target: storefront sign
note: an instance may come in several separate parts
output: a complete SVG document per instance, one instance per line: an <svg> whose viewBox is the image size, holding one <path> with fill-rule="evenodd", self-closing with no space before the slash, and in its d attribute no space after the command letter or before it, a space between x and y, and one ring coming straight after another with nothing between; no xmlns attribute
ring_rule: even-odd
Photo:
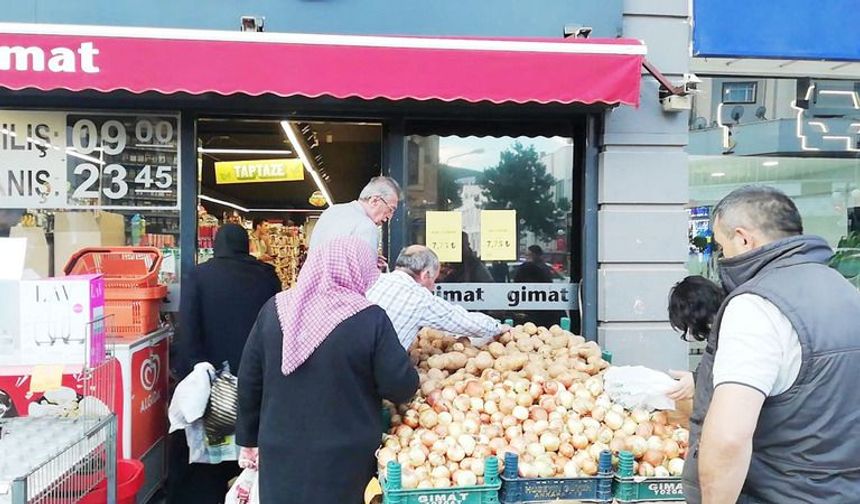
<svg viewBox="0 0 860 504"><path fill-rule="evenodd" d="M438 255L440 262L451 262L458 263L462 261L462 214L457 211L427 211L426 216L426 245Z"/></svg>
<svg viewBox="0 0 860 504"><path fill-rule="evenodd" d="M577 310L577 294L578 284L544 283L445 283L436 285L434 294L450 302L460 305L469 310L507 310L511 311L522 310Z"/></svg>
<svg viewBox="0 0 860 504"><path fill-rule="evenodd" d="M516 247L517 243L517 233L516 210L481 210L481 244L480 249L482 261L512 261L517 259Z"/></svg>
<svg viewBox="0 0 860 504"><path fill-rule="evenodd" d="M273 182L296 181L304 180L304 168L300 159L271 159L267 160L260 160L215 162L216 178L216 184L228 184L262 182Z"/></svg>
<svg viewBox="0 0 860 504"><path fill-rule="evenodd" d="M0 115L0 208L91 209L177 209L179 204L179 138L178 115L153 115L15 111L1 110Z"/></svg>

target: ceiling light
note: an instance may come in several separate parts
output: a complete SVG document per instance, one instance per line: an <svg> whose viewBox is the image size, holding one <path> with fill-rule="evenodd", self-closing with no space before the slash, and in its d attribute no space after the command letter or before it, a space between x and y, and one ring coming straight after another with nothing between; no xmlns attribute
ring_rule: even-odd
<svg viewBox="0 0 860 504"><path fill-rule="evenodd" d="M207 148L199 147L197 150L198 153L211 154L239 154L262 155L279 155L292 154L294 151L286 150L246 149L211 148Z"/></svg>
<svg viewBox="0 0 860 504"><path fill-rule="evenodd" d="M247 212L250 210L246 208L233 203L211 197L201 194L197 196L201 200L207 201L229 207L240 211Z"/></svg>
<svg viewBox="0 0 860 504"><path fill-rule="evenodd" d="M724 177L726 174L723 172L713 172L712 174L711 172L711 177Z"/></svg>
<svg viewBox="0 0 860 504"><path fill-rule="evenodd" d="M333 205L333 201L324 183L307 153L303 142L300 141L296 129L292 122L285 120L281 122L282 128L303 164L305 168L311 175L318 188L322 193L326 201L329 206Z"/></svg>
<svg viewBox="0 0 860 504"><path fill-rule="evenodd" d="M766 161L762 163L762 166L769 167L776 166L780 163L777 161Z"/></svg>

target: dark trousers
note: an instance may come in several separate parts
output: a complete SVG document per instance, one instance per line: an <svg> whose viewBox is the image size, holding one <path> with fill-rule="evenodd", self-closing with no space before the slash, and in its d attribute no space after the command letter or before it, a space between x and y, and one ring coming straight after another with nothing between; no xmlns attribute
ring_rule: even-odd
<svg viewBox="0 0 860 504"><path fill-rule="evenodd" d="M228 482L241 473L241 469L235 461L224 462L220 464L188 464L188 450L184 431L178 431L170 435L169 444L169 459L167 489L167 502L171 504L222 504L228 489Z"/></svg>

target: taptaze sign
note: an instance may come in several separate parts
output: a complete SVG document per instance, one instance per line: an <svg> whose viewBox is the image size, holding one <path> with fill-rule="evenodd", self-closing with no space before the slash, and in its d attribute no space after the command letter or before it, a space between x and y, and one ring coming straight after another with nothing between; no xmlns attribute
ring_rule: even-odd
<svg viewBox="0 0 860 504"><path fill-rule="evenodd" d="M300 159L270 159L266 160L259 160L215 162L216 184L222 184L298 181L304 180L304 167Z"/></svg>
<svg viewBox="0 0 860 504"><path fill-rule="evenodd" d="M76 113L72 112L40 112L0 110L0 208L59 208L130 209L145 207L150 210L179 208L179 140L178 115Z"/></svg>
<svg viewBox="0 0 860 504"><path fill-rule="evenodd" d="M577 310L577 294L578 284L562 283L511 283L507 284L491 283L441 283L436 285L434 294L450 302L460 305L469 310L527 310L531 311L552 310Z"/></svg>

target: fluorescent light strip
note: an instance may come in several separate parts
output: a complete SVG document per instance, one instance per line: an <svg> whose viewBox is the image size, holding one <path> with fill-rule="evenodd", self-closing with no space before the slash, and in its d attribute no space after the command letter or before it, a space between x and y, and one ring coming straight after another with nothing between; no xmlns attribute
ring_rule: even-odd
<svg viewBox="0 0 860 504"><path fill-rule="evenodd" d="M230 149L204 148L201 147L197 149L197 153L212 154L241 154L264 155L284 155L294 153L290 150L271 150L249 149Z"/></svg>
<svg viewBox="0 0 860 504"><path fill-rule="evenodd" d="M322 193L324 198L329 206L333 206L333 201L323 181L312 163L309 155L305 150L304 143L300 141L297 132L290 121L285 120L281 122L282 128L303 164L306 170L310 173L318 188Z"/></svg>
<svg viewBox="0 0 860 504"><path fill-rule="evenodd" d="M245 212L249 212L249 209L245 208L233 203L214 198L202 194L198 195L198 199L218 204L239 210Z"/></svg>

